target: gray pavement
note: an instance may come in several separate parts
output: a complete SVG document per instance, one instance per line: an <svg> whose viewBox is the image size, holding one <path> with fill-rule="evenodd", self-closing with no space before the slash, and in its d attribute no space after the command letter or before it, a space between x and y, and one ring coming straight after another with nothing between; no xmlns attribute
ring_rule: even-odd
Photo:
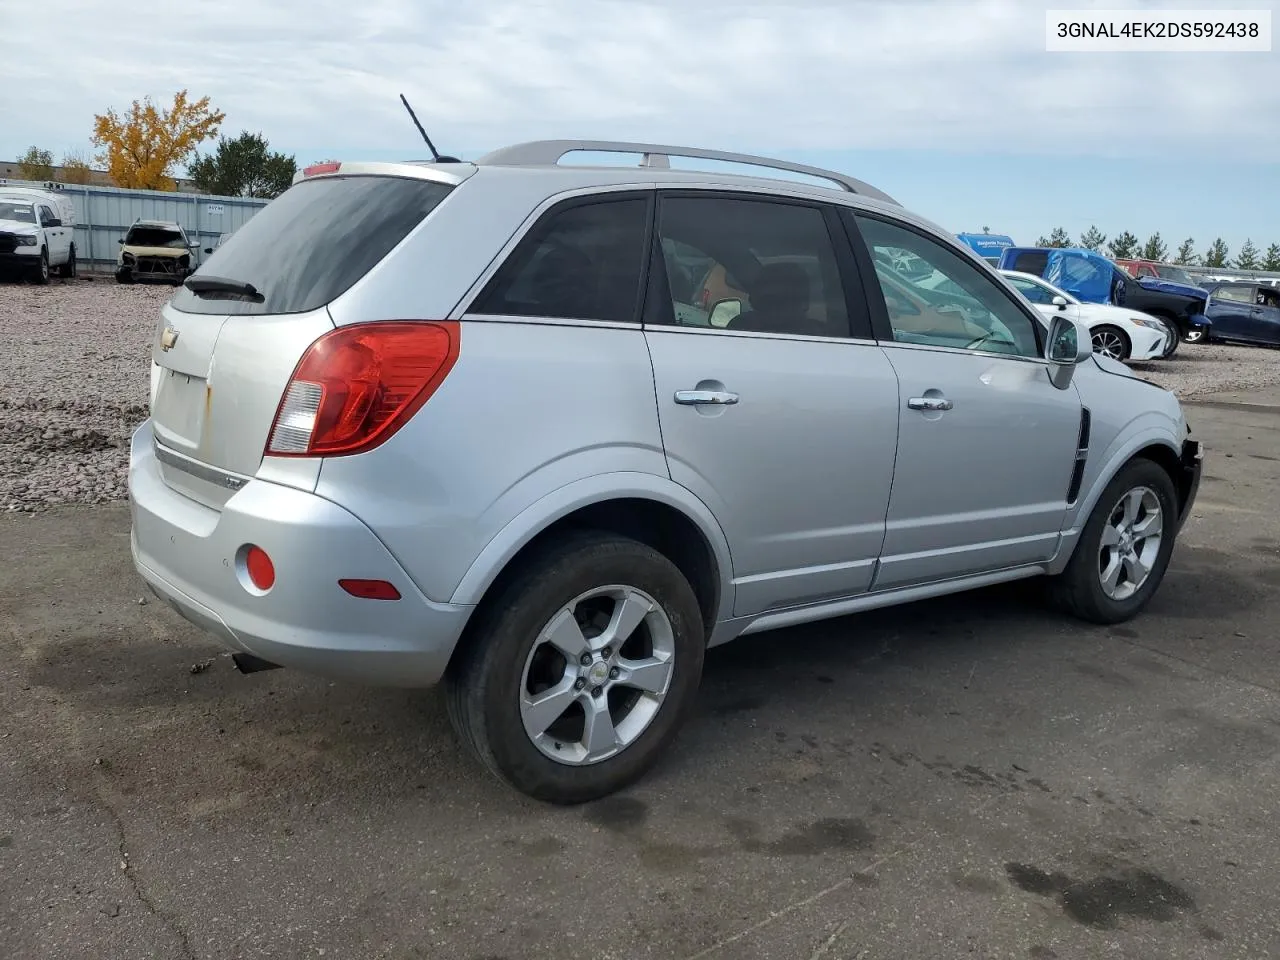
<svg viewBox="0 0 1280 960"><path fill-rule="evenodd" d="M361 689L280 671L240 677L219 649L145 594L129 563L127 511L114 505L0 519L0 812L0 957L93 960L145 958L714 958L1255 958L1280 953L1280 391L1210 398L1187 413L1209 449L1205 482L1162 589L1146 616L1118 628L1090 628L1043 611L1027 584L744 639L710 655L698 714L666 762L633 791L581 809L551 809L524 800L488 779L456 748L435 693Z"/></svg>

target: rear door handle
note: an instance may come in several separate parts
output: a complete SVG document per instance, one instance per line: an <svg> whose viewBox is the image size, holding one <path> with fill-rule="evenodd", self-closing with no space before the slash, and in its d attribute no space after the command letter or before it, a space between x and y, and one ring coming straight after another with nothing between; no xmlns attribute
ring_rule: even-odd
<svg viewBox="0 0 1280 960"><path fill-rule="evenodd" d="M705 404L720 405L730 405L739 403L739 397L736 393L714 390L680 390L675 393L674 399L677 404L686 405L701 405Z"/></svg>
<svg viewBox="0 0 1280 960"><path fill-rule="evenodd" d="M909 399L907 403L908 407L913 410L932 411L944 411L953 409L953 402L945 398L937 397L915 397Z"/></svg>

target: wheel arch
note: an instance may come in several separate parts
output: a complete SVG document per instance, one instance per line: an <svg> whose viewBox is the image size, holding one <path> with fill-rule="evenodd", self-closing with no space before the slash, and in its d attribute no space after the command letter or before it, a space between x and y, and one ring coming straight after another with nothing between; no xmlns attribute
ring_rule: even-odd
<svg viewBox="0 0 1280 960"><path fill-rule="evenodd" d="M644 474L614 474L575 482L546 495L514 518L489 542L463 576L450 599L452 603L479 606L494 593L504 576L519 566L521 560L553 538L578 529L603 529L643 542L667 556L688 579L698 599L708 637L724 611L733 609L732 565L727 541L717 520L707 506L686 489L665 478Z"/></svg>

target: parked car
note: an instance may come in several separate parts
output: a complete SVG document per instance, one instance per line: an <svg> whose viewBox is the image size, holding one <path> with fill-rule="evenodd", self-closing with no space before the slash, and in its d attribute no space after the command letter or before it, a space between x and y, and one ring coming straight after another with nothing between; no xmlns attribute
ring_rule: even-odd
<svg viewBox="0 0 1280 960"><path fill-rule="evenodd" d="M1207 324L1204 315L1207 293L1188 294L1151 289L1136 280L1110 260L1095 251L1075 248L1010 248L1003 253L999 266L1001 270L1012 270L1039 276L1084 302L1109 304L1128 308L1172 323L1186 343L1204 340Z"/></svg>
<svg viewBox="0 0 1280 960"><path fill-rule="evenodd" d="M1208 297L1203 283L1198 282L1181 266L1140 259L1121 259L1113 261L1146 288L1195 297Z"/></svg>
<svg viewBox="0 0 1280 960"><path fill-rule="evenodd" d="M0 267L15 270L37 284L47 284L52 273L68 279L77 275L77 259L74 239L75 211L72 199L56 191L4 186L0 186Z"/></svg>
<svg viewBox="0 0 1280 960"><path fill-rule="evenodd" d="M154 592L231 648L244 671L284 665L344 680L411 687L445 683L450 714L463 742L496 774L528 795L563 804L598 798L636 780L666 749L694 705L706 648L752 633L1034 576L1067 611L1095 623L1134 618L1155 594L1198 488L1202 456L1175 396L1092 351L1088 328L1064 314L1048 320L954 237L860 180L783 161L652 145L550 141L504 148L473 163L329 163L308 168L177 289L154 332L150 416L132 436L129 475L132 559ZM561 165L565 154L585 150L754 164L762 175L746 178L645 163L636 167ZM962 290L950 303L884 280L873 264L889 250L908 251ZM671 284L674 265L692 273L713 263L742 284L725 327L712 325L694 283ZM769 176L776 171L824 176L831 189Z"/></svg>
<svg viewBox="0 0 1280 960"><path fill-rule="evenodd" d="M1253 283L1228 282L1214 285L1211 289L1206 314L1212 325L1211 340L1274 346L1280 346L1280 290L1265 284Z"/></svg>
<svg viewBox="0 0 1280 960"><path fill-rule="evenodd" d="M138 281L158 281L179 284L193 272L191 253L199 247L198 242L189 240L183 228L175 222L139 219L132 224L124 237L120 239L115 278L120 283L132 283Z"/></svg>
<svg viewBox="0 0 1280 960"><path fill-rule="evenodd" d="M1103 304L1084 303L1067 292L1034 275L1012 271L1001 271L1012 286L1031 302L1034 307L1049 319L1061 312L1089 327L1094 351L1119 361L1141 361L1167 358L1175 352L1180 342L1176 329L1163 320L1141 314L1135 311Z"/></svg>

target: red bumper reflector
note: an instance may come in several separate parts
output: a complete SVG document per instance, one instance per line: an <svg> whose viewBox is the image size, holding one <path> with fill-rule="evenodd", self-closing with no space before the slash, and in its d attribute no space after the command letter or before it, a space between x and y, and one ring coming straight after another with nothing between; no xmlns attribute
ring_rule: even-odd
<svg viewBox="0 0 1280 960"><path fill-rule="evenodd" d="M395 586L389 582L382 580L356 579L341 579L337 582L342 589L353 596L364 599L383 600L400 600L401 595Z"/></svg>
<svg viewBox="0 0 1280 960"><path fill-rule="evenodd" d="M270 558L260 547L251 546L245 556L245 567L250 580L256 588L265 592L273 586L275 578L274 566Z"/></svg>

